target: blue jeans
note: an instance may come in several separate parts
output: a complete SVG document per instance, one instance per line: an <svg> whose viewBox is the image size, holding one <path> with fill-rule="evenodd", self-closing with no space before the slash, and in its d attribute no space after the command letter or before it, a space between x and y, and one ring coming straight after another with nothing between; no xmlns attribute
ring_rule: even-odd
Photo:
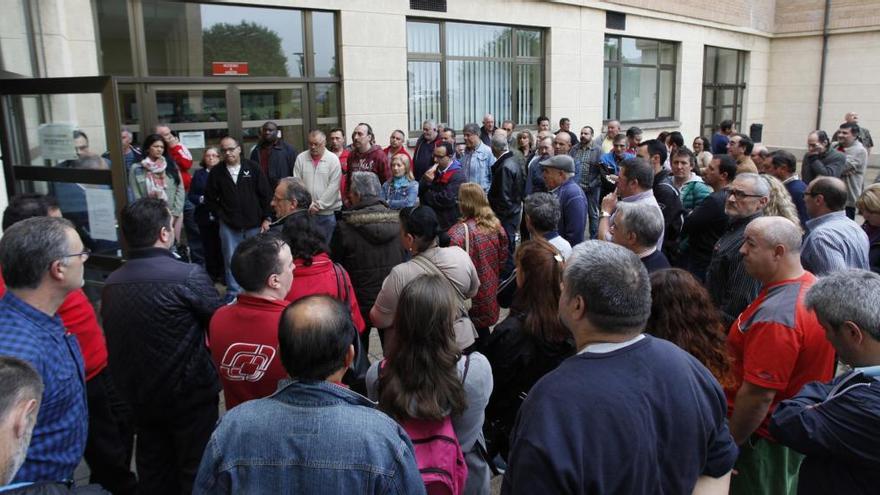
<svg viewBox="0 0 880 495"><path fill-rule="evenodd" d="M336 219L334 213L329 215L314 215L313 217L316 226L324 235L325 241L329 246L336 224Z"/></svg>
<svg viewBox="0 0 880 495"><path fill-rule="evenodd" d="M256 235L261 231L259 226L247 229L239 229L233 228L220 221L219 228L220 240L226 275L227 285L227 294L237 294L241 292L241 288L233 277L231 270L231 258L237 246L245 239Z"/></svg>
<svg viewBox="0 0 880 495"><path fill-rule="evenodd" d="M588 205L589 229L589 239L596 239L598 234L599 214L599 207L601 200L601 185L598 185L590 190L586 191Z"/></svg>

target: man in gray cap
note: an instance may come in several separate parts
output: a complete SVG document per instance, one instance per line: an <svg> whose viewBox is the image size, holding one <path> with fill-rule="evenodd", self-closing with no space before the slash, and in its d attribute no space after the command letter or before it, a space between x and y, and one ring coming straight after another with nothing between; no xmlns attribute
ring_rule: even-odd
<svg viewBox="0 0 880 495"><path fill-rule="evenodd" d="M586 197L574 178L575 174L574 160L568 155L563 154L551 157L546 160L539 162L547 189L559 199L561 211L558 227L559 234L573 246L583 241L586 227L587 203Z"/></svg>

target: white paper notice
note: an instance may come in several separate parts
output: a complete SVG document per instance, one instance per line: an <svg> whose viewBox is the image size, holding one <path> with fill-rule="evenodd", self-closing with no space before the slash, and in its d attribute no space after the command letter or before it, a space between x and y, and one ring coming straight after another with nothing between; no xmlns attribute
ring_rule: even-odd
<svg viewBox="0 0 880 495"><path fill-rule="evenodd" d="M190 149L194 149L205 148L205 137L203 131L189 131L185 132L179 132L179 138L180 142L186 147Z"/></svg>
<svg viewBox="0 0 880 495"><path fill-rule="evenodd" d="M52 160L65 160L77 158L73 135L75 127L72 123L47 123L41 124L38 128L39 143L41 154L43 159Z"/></svg>
<svg viewBox="0 0 880 495"><path fill-rule="evenodd" d="M112 190L108 189L96 188L87 186L85 190L87 203L89 227L91 237L95 239L101 239L113 241L117 241L116 220Z"/></svg>

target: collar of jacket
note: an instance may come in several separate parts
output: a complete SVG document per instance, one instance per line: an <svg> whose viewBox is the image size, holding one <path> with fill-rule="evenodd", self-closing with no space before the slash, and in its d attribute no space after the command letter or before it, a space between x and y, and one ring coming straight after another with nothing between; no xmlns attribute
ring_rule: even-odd
<svg viewBox="0 0 880 495"><path fill-rule="evenodd" d="M278 389L270 398L289 404L307 406L330 406L342 402L354 405L375 408L376 404L365 397L341 385L324 381L315 381L281 380Z"/></svg>
<svg viewBox="0 0 880 495"><path fill-rule="evenodd" d="M358 210L373 206L380 204L387 206L387 205L381 198L375 197L377 198L369 198L361 201L356 205L352 205L350 208L351 211Z"/></svg>
<svg viewBox="0 0 880 495"><path fill-rule="evenodd" d="M168 257L176 260L177 259L169 249L156 247L143 248L131 249L129 259L137 259L157 257Z"/></svg>

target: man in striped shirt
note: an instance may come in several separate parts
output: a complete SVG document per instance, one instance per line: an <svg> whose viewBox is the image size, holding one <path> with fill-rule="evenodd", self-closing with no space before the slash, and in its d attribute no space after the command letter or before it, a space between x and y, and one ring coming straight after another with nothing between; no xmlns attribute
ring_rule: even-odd
<svg viewBox="0 0 880 495"><path fill-rule="evenodd" d="M804 268L817 276L821 276L847 269L870 269L868 261L869 241L866 233L857 223L846 216L844 209L847 199L847 187L843 181L834 177L822 176L813 180L804 193L805 206L810 219L806 223L808 234L804 241L801 257Z"/></svg>

